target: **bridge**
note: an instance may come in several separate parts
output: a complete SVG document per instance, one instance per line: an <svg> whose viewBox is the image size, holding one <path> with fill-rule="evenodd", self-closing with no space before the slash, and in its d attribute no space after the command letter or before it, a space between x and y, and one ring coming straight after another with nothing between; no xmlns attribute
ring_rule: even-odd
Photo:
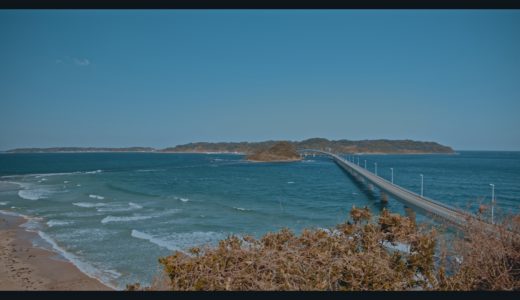
<svg viewBox="0 0 520 300"><path fill-rule="evenodd" d="M465 225L467 221L468 217L476 219L476 216L446 204L423 196L403 188L373 173L362 167L355 163L347 160L335 154L321 150L309 149L305 149L298 151L301 153L316 153L325 155L333 159L335 163L354 177L378 188L382 194L382 198L386 201L387 194L408 206L415 207L423 210L427 213L455 224L456 225ZM487 226L492 224L485 223Z"/></svg>

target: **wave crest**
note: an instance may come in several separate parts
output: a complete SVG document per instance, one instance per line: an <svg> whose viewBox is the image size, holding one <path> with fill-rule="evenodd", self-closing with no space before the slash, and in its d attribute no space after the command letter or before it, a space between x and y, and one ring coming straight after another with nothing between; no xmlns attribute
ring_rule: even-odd
<svg viewBox="0 0 520 300"><path fill-rule="evenodd" d="M87 208L98 207L104 206L107 204L103 203L99 203L81 202L77 202L72 204L79 207Z"/></svg>

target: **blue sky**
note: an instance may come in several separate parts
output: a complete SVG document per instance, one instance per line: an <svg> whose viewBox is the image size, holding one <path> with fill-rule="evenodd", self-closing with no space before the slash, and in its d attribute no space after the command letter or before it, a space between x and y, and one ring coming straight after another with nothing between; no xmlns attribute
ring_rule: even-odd
<svg viewBox="0 0 520 300"><path fill-rule="evenodd" d="M0 150L18 147L82 146L140 146L165 147L195 141L255 141L271 139L299 140L312 137L335 139L410 139L439 142L460 150L520 150L520 11L482 10L350 10L337 11L321 10L237 10L199 11L195 10L19 11L0 11Z"/></svg>

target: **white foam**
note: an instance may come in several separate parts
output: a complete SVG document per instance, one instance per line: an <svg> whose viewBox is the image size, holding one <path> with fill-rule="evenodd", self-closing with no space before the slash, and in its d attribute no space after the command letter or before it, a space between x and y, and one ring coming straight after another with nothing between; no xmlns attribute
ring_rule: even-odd
<svg viewBox="0 0 520 300"><path fill-rule="evenodd" d="M73 223L72 221L64 221L54 220L50 220L46 223L48 227L63 226L69 225Z"/></svg>
<svg viewBox="0 0 520 300"><path fill-rule="evenodd" d="M83 172L86 174L95 174L100 173L103 171L101 170L97 170L93 171Z"/></svg>
<svg viewBox="0 0 520 300"><path fill-rule="evenodd" d="M95 174L100 173L103 171L101 170L96 170L94 171L84 171L86 172L81 171L71 172L51 173L35 173L31 174L15 175L10 175L0 177L2 178L11 178L30 177L40 178L44 181L48 179L44 178L44 177L57 176L71 175L86 174Z"/></svg>
<svg viewBox="0 0 520 300"><path fill-rule="evenodd" d="M8 211L0 210L0 213L5 215L19 217L23 218L28 220L29 218L28 216L18 213L10 211ZM10 208L14 208L16 207L12 207Z"/></svg>
<svg viewBox="0 0 520 300"><path fill-rule="evenodd" d="M130 236L140 239L146 240L161 247L165 248L172 251L175 250L184 252L191 247L195 246L199 246L210 243L215 242L224 237L224 234L215 232L200 232L174 233L168 236L160 237L156 236L143 232L133 229Z"/></svg>
<svg viewBox="0 0 520 300"><path fill-rule="evenodd" d="M104 198L105 197L93 194L90 194L89 197L94 199L103 200Z"/></svg>
<svg viewBox="0 0 520 300"><path fill-rule="evenodd" d="M92 265L87 263L83 261L75 255L66 251L61 247L49 236L41 231L38 231L38 235L48 243L52 246L53 250L57 252L62 256L69 261L74 265L81 271L88 276L95 279L108 286L114 289L118 289L110 283L110 281L119 278L120 274L111 270L107 272L103 272Z"/></svg>
<svg viewBox="0 0 520 300"><path fill-rule="evenodd" d="M190 199L186 198L179 197L178 199L183 202L188 202L189 200Z"/></svg>
<svg viewBox="0 0 520 300"><path fill-rule="evenodd" d="M81 184L76 184L77 187L81 187Z"/></svg>
<svg viewBox="0 0 520 300"><path fill-rule="evenodd" d="M10 202L6 201L2 201L1 203L0 201L0 205L4 206L8 204Z"/></svg>
<svg viewBox="0 0 520 300"><path fill-rule="evenodd" d="M29 231L35 232L42 228L40 221L43 220L42 218L38 217L29 217L26 222L20 225L20 227L24 228L28 231Z"/></svg>
<svg viewBox="0 0 520 300"><path fill-rule="evenodd" d="M24 199L29 200L35 201L41 199L45 199L51 192L51 191L41 188L36 188L38 189L19 190L18 192L18 196Z"/></svg>
<svg viewBox="0 0 520 300"><path fill-rule="evenodd" d="M131 216L110 216L110 215L106 217L101 220L101 223L104 224L112 222L128 222L142 220L160 217L166 215L176 213L180 211L179 209L170 209L158 213L153 215L139 215L135 214Z"/></svg>
<svg viewBox="0 0 520 300"><path fill-rule="evenodd" d="M116 216L108 216L102 219L100 223L104 224L112 222L128 222L142 220L153 218L153 216L146 216L140 215L138 216L124 216L120 217Z"/></svg>
<svg viewBox="0 0 520 300"><path fill-rule="evenodd" d="M41 178L42 181L46 181L47 179L43 177L53 176L57 176L70 175L78 173L76 172L64 172L62 173L52 173L34 174L27 174L23 176L32 176L37 178Z"/></svg>
<svg viewBox="0 0 520 300"><path fill-rule="evenodd" d="M142 209L143 207L141 205L133 203L134 202L129 202L128 204L131 208L138 209Z"/></svg>
<svg viewBox="0 0 520 300"><path fill-rule="evenodd" d="M99 215L101 215L97 212L95 212L91 210L84 210L78 211L80 210L74 210L76 211L71 211L65 212L60 214L61 217L74 218L78 218L91 217Z"/></svg>
<svg viewBox="0 0 520 300"><path fill-rule="evenodd" d="M167 249L173 251L175 250L180 251L181 249L176 246L172 243L152 236L143 232L138 231L136 230L132 230L131 235L131 236L136 238L150 241L150 242L159 246Z"/></svg>
<svg viewBox="0 0 520 300"><path fill-rule="evenodd" d="M251 209L249 209L238 207L233 207L233 209L241 211L251 211Z"/></svg>
<svg viewBox="0 0 520 300"><path fill-rule="evenodd" d="M288 184L294 184L296 182L290 181L288 182L286 183Z"/></svg>
<svg viewBox="0 0 520 300"><path fill-rule="evenodd" d="M71 182L66 180L62 182L66 184L68 183Z"/></svg>
<svg viewBox="0 0 520 300"><path fill-rule="evenodd" d="M112 204L102 207L97 208L95 209L99 212L119 212L130 211L144 208L140 205L129 201L128 206L121 206L121 204Z"/></svg>
<svg viewBox="0 0 520 300"><path fill-rule="evenodd" d="M99 207L95 209L99 212L122 212L134 210L136 208L130 207L121 207L109 206L105 206L103 207Z"/></svg>
<svg viewBox="0 0 520 300"><path fill-rule="evenodd" d="M88 208L97 207L105 206L107 204L103 203L98 203L80 202L76 202L78 203L73 203L73 205L80 207Z"/></svg>

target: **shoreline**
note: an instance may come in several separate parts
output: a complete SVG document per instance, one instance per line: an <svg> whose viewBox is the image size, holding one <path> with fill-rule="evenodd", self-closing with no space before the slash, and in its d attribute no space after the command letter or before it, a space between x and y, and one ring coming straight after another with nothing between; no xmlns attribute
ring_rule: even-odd
<svg viewBox="0 0 520 300"><path fill-rule="evenodd" d="M114 290L100 281L85 274L70 261L56 259L59 253L33 246L32 240L39 236L36 232L29 231L19 226L28 221L21 216L17 216L0 213L0 291L13 291L30 290L47 291L51 290L60 291L109 291Z"/></svg>

